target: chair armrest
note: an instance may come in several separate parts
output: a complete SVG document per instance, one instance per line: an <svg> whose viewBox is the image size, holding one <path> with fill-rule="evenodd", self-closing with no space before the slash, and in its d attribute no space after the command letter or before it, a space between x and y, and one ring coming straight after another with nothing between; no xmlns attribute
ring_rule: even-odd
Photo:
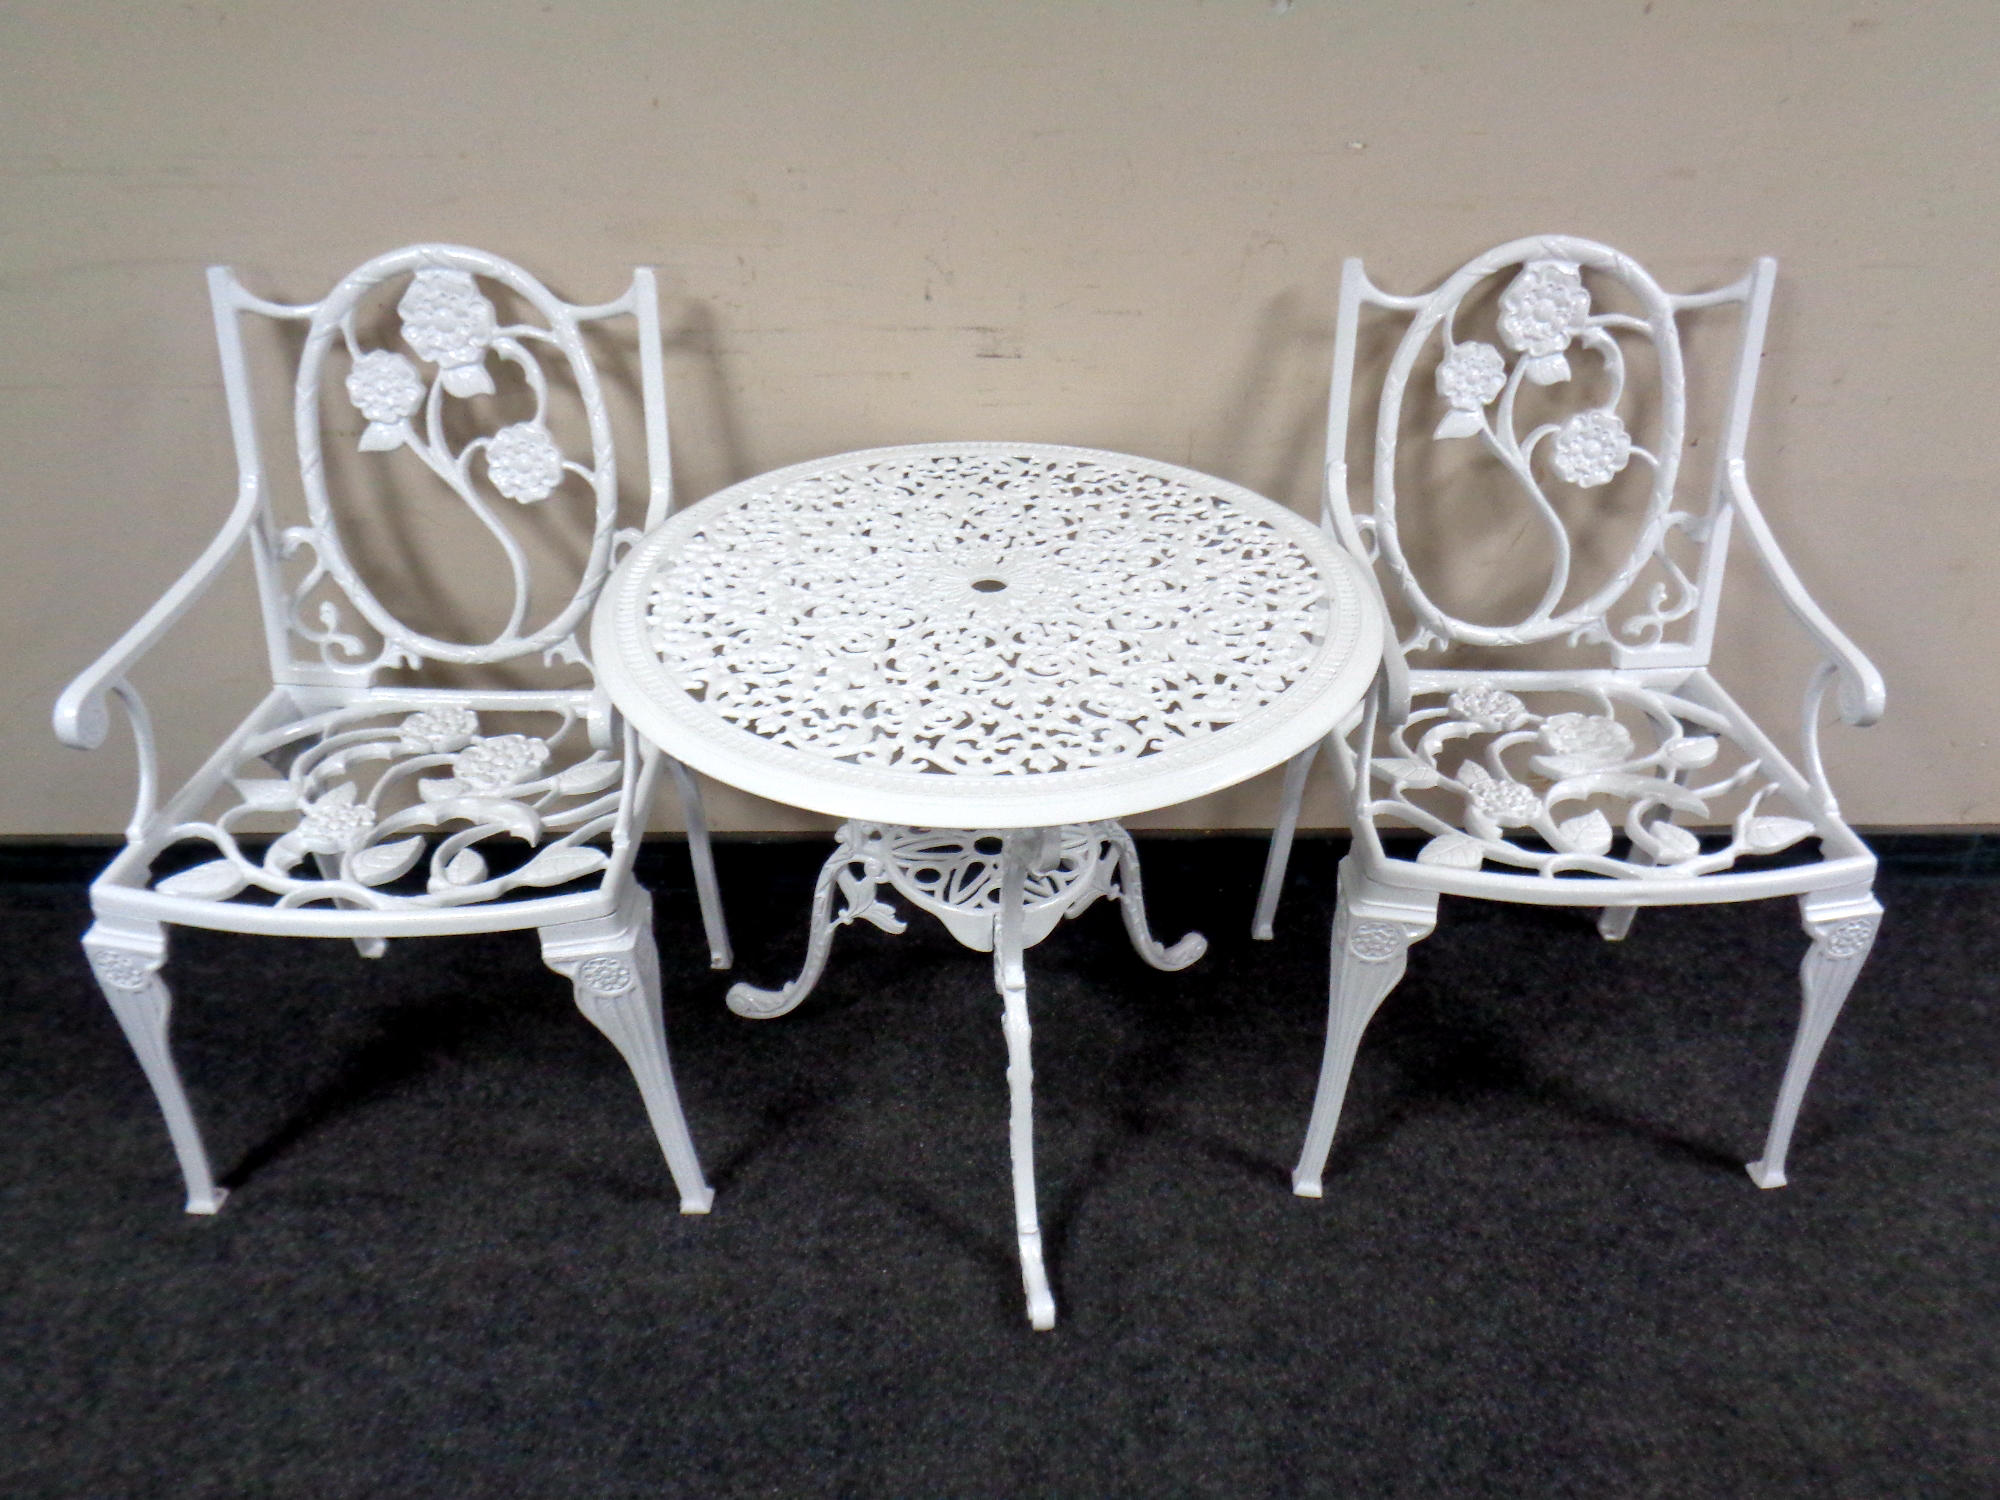
<svg viewBox="0 0 2000 1500"><path fill-rule="evenodd" d="M1876 723L1885 709L1886 689L1880 673L1813 600L1781 551L1749 488L1745 463L1739 457L1728 462L1728 477L1731 496L1765 572L1792 614L1819 646L1838 677L1837 696L1843 720L1856 727Z"/></svg>
<svg viewBox="0 0 2000 1500"><path fill-rule="evenodd" d="M200 556L121 638L78 676L63 690L55 706L53 719L55 736L64 744L78 749L95 749L103 743L110 725L106 697L118 688L133 665L163 637L171 626L206 592L246 536L258 512L259 495L255 485L246 481L240 488L234 511Z"/></svg>

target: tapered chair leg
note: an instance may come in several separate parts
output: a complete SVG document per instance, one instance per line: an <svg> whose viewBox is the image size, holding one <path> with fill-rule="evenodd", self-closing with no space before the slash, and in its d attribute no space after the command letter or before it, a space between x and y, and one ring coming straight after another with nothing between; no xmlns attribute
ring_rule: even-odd
<svg viewBox="0 0 2000 1500"><path fill-rule="evenodd" d="M671 1068L661 1008L661 988L650 897L636 887L633 895L610 917L540 929L544 962L572 981L579 1010L619 1048L637 1081L649 1118L680 1194L683 1214L708 1213L714 1195L705 1181L681 1107Z"/></svg>
<svg viewBox="0 0 2000 1500"><path fill-rule="evenodd" d="M1632 905L1603 907L1597 923L1597 931L1606 942L1620 942L1628 937L1636 916L1637 907ZM1653 862L1651 854L1641 848L1635 848L1630 857L1633 863L1649 865ZM1666 820L1671 824L1674 815L1670 812ZM1678 772L1674 779L1678 780Z"/></svg>
<svg viewBox="0 0 2000 1500"><path fill-rule="evenodd" d="M1329 1015L1322 1065L1304 1146L1293 1176L1293 1191L1303 1197L1320 1197L1325 1164L1344 1100L1360 1038L1374 1012L1405 973L1408 947L1435 928L1437 895L1379 886L1362 875L1351 858L1342 861L1332 937Z"/></svg>
<svg viewBox="0 0 2000 1500"><path fill-rule="evenodd" d="M699 908L710 953L711 969L725 970L733 966L733 955L713 860L712 848L699 786L692 772L682 763L669 757L663 757L676 784L697 892Z"/></svg>
<svg viewBox="0 0 2000 1500"><path fill-rule="evenodd" d="M1801 900L1803 923L1812 943L1801 964L1802 1004L1800 1020L1762 1156L1747 1166L1748 1175L1763 1189L1786 1185L1785 1163L1794 1125L1819 1055L1840 1011L1873 946L1882 909L1871 898L1844 902L1835 910L1815 905L1810 897Z"/></svg>
<svg viewBox="0 0 2000 1500"><path fill-rule="evenodd" d="M1272 833L1252 926L1253 940L1273 940L1275 914L1282 890L1301 807L1306 781L1321 744L1316 742L1287 763L1278 818Z"/></svg>
<svg viewBox="0 0 2000 1500"><path fill-rule="evenodd" d="M1637 908L1631 905L1606 907L1601 910L1597 923L1597 930L1605 941L1622 941L1628 936L1634 921Z"/></svg>
<svg viewBox="0 0 2000 1500"><path fill-rule="evenodd" d="M157 923L108 922L100 918L87 933L82 943L101 988L144 1071L163 1113L186 1186L186 1211L192 1214L216 1214L228 1194L218 1186L169 1046L168 1033L172 996L159 974L166 952L164 931Z"/></svg>

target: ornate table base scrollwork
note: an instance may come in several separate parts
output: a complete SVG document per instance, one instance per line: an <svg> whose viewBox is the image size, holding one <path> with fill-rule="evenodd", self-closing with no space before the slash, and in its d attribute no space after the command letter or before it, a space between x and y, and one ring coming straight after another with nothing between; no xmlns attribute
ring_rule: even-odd
<svg viewBox="0 0 2000 1500"><path fill-rule="evenodd" d="M1017 1230L1032 1324L1048 1329L1055 1319L1035 1211L1028 1014L1021 953L1100 897L1118 900L1134 948L1156 969L1182 969L1206 950L1199 934L1163 948L1146 928L1133 841L1114 819L1189 801L1254 776L1323 738L1356 707L1379 663L1385 623L1360 564L1304 517L1238 486L1154 459L1033 443L936 443L831 456L740 482L683 511L636 542L603 595L592 628L592 655L612 700L634 728L680 763L758 796L846 820L816 886L806 961L796 979L773 991L737 984L728 999L737 1014L764 1019L795 1009L820 978L836 928L860 920L899 933L911 908L932 913L965 946L994 953L1008 1046Z"/></svg>
<svg viewBox="0 0 2000 1500"><path fill-rule="evenodd" d="M1055 1311L1042 1258L1033 1168L1031 1056L1023 952L1102 897L1119 901L1131 943L1144 962L1166 972L1188 967L1206 952L1206 939L1191 932L1168 948L1153 938L1146 918L1136 849L1130 834L1116 820L1029 830L942 830L849 821L838 832L836 847L816 882L807 955L800 975L776 991L738 983L728 992L729 1009L747 1018L766 1019L790 1013L809 995L821 976L836 928L860 920L899 935L908 923L882 895L883 886L939 919L957 940L976 951L993 951L1009 1058L1010 1136L1019 1249L1031 1323L1039 1330L1054 1327ZM832 911L836 892L842 909Z"/></svg>

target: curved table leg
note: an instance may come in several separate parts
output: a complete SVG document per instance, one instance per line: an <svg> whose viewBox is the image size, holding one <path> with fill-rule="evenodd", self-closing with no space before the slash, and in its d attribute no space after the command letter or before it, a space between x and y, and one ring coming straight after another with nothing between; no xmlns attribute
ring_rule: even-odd
<svg viewBox="0 0 2000 1500"><path fill-rule="evenodd" d="M1206 938L1198 932L1190 932L1171 947L1163 947L1152 935L1146 915L1136 845L1130 833L1120 824L1114 821L1100 826L1118 850L1115 877L1124 923L1134 950L1152 967L1165 971L1178 971L1199 960L1206 953Z"/></svg>
<svg viewBox="0 0 2000 1500"><path fill-rule="evenodd" d="M788 1014L810 994L822 974L835 929L857 919L866 920L892 933L901 933L906 925L890 907L875 896L884 877L879 864L866 848L873 826L848 821L840 828L834 853L823 866L815 885L808 950L803 968L796 978L776 991L739 982L731 986L725 1000L730 1010L745 1018L764 1019ZM839 915L832 914L832 900L837 888L845 903ZM849 865L860 865L859 877L847 873Z"/></svg>
<svg viewBox="0 0 2000 1500"><path fill-rule="evenodd" d="M1019 1253L1030 1321L1035 1330L1051 1330L1055 1323L1055 1308L1044 1265L1036 1202L1033 1149L1031 1034L1026 997L1023 934L1026 881L1030 867L1047 863L1051 850L1060 851L1060 830L1018 830L1005 834L1002 855L1001 900L994 942L995 980L1003 1002L1003 1024L1009 1056L1010 1143Z"/></svg>

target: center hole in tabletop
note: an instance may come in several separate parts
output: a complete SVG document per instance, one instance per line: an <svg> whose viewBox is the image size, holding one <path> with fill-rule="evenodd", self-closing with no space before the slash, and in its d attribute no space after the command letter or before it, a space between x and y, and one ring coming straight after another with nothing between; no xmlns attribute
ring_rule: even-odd
<svg viewBox="0 0 2000 1500"><path fill-rule="evenodd" d="M974 580L970 585L974 590L984 593L991 593L1001 591L1008 587L1006 581L1001 579L988 577Z"/></svg>

